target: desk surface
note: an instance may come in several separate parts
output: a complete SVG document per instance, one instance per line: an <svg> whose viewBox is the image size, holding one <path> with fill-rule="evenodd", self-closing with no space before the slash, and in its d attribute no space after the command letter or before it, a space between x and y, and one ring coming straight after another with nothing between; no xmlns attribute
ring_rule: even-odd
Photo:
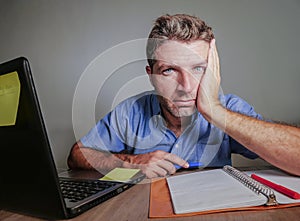
<svg viewBox="0 0 300 221"><path fill-rule="evenodd" d="M300 207L294 207L290 208L259 211L240 211L221 213L193 216L173 219L148 219L148 213L149 203L150 183L140 184L136 185L119 195L101 204L70 220L79 221L83 221L87 220L92 221L106 220L113 221L121 221L125 220L132 221L138 220L139 221L150 220L154 221L165 220L184 220L211 221L229 221L244 220L249 221L258 220L275 221L273 220L288 221L299 220L300 214ZM0 211L0 221L29 221L40 220L42 219L35 218L1 210Z"/></svg>

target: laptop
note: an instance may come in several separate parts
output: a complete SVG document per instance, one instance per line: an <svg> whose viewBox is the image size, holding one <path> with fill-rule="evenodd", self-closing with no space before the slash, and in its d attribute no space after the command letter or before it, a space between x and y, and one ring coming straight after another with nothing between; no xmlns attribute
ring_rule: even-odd
<svg viewBox="0 0 300 221"><path fill-rule="evenodd" d="M144 175L140 173L125 183L109 181L100 181L101 174L95 171L68 171L64 173L64 177L59 177L51 151L51 147L48 138L32 76L28 60L24 56L16 59L0 64L0 165L0 209L11 211L27 215L50 219L64 219L76 216L96 205L121 193L137 183L143 180Z"/></svg>

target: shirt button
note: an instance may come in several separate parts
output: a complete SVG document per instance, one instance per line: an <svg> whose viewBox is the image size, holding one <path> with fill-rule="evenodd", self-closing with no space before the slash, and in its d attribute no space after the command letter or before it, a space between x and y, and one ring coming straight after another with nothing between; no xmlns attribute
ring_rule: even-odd
<svg viewBox="0 0 300 221"><path fill-rule="evenodd" d="M176 143L175 148L178 148L180 146L177 144Z"/></svg>

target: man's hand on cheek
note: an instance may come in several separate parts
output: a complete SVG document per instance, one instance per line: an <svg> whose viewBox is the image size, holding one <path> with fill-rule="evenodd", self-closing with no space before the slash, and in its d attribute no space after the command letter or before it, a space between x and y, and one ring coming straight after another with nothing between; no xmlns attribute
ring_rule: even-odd
<svg viewBox="0 0 300 221"><path fill-rule="evenodd" d="M200 81L198 90L197 99L196 103L198 111L205 117L207 118L211 118L213 113L213 109L217 106L220 105L219 97L220 80L221 82L220 76L219 59L215 43L215 40L213 39L210 44L210 47L208 57L208 65L204 74Z"/></svg>

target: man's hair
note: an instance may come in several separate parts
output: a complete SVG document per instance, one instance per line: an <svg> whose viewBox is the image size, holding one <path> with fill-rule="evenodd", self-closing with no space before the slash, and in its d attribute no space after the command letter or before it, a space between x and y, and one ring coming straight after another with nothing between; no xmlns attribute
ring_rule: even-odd
<svg viewBox="0 0 300 221"><path fill-rule="evenodd" d="M207 26L206 23L199 18L194 16L184 14L180 14L170 15L166 14L156 19L153 27L148 37L147 47L146 49L147 57L149 65L152 69L156 61L155 58L155 52L158 47L168 40L172 40L184 42L189 42L197 40L202 40L210 42L214 37L211 27Z"/></svg>

